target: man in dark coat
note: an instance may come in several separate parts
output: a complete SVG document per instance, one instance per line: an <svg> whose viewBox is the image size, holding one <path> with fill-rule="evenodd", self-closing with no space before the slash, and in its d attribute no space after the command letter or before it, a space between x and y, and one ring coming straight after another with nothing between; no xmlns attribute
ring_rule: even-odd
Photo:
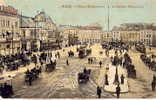
<svg viewBox="0 0 156 100"><path fill-rule="evenodd" d="M88 59L88 64L90 64L90 60L91 61L89 57Z"/></svg>
<svg viewBox="0 0 156 100"><path fill-rule="evenodd" d="M154 74L153 77L153 81L156 81L156 76Z"/></svg>
<svg viewBox="0 0 156 100"><path fill-rule="evenodd" d="M66 65L69 66L69 62L67 58L66 63Z"/></svg>
<svg viewBox="0 0 156 100"><path fill-rule="evenodd" d="M121 76L121 84L124 84L124 80L125 78L123 74Z"/></svg>
<svg viewBox="0 0 156 100"><path fill-rule="evenodd" d="M120 98L120 92L121 90L119 84L116 88L116 92L117 98Z"/></svg>
<svg viewBox="0 0 156 100"><path fill-rule="evenodd" d="M156 81L156 76L154 74L153 76L153 80L151 84L152 88L152 91L155 91Z"/></svg>
<svg viewBox="0 0 156 100"><path fill-rule="evenodd" d="M100 87L98 85L97 90L98 99L99 98L101 98L101 94L102 92Z"/></svg>
<svg viewBox="0 0 156 100"><path fill-rule="evenodd" d="M29 86L33 85L32 84L32 77L33 77L31 73L30 72L28 78Z"/></svg>
<svg viewBox="0 0 156 100"><path fill-rule="evenodd" d="M102 62L100 60L99 64L101 69Z"/></svg>
<svg viewBox="0 0 156 100"><path fill-rule="evenodd" d="M87 70L85 66L84 71L84 73L87 73Z"/></svg>
<svg viewBox="0 0 156 100"><path fill-rule="evenodd" d="M152 91L155 91L156 82L154 81L153 80L151 85L152 87Z"/></svg>
<svg viewBox="0 0 156 100"><path fill-rule="evenodd" d="M108 79L108 75L106 73L105 75L105 85L109 85Z"/></svg>

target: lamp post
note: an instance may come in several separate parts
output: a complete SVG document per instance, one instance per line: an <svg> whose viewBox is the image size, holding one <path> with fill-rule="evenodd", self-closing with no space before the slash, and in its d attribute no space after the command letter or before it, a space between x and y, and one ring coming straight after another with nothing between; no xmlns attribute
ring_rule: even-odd
<svg viewBox="0 0 156 100"><path fill-rule="evenodd" d="M119 80L118 71L118 66L116 66L116 70L115 77L114 84L117 85L119 84Z"/></svg>

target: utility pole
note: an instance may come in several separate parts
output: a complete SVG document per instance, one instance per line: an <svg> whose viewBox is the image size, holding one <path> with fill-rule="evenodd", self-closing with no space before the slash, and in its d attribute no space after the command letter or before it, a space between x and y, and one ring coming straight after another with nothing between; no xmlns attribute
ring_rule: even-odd
<svg viewBox="0 0 156 100"><path fill-rule="evenodd" d="M20 54L22 50L23 52L23 39L25 40L25 36L24 38L23 37L22 38L20 34L21 43L20 52ZM21 10L20 22L20 28L22 28L22 23L23 25L22 20L22 15L23 17L22 12Z"/></svg>
<svg viewBox="0 0 156 100"><path fill-rule="evenodd" d="M108 19L107 17L108 23L108 30L109 32L110 20L109 22L110 18L109 19L110 15L110 9L109 4L109 0L107 1L108 11Z"/></svg>

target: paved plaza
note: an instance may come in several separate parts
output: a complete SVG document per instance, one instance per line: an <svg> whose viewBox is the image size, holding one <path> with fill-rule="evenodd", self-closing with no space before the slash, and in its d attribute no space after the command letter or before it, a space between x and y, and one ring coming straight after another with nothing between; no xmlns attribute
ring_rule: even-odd
<svg viewBox="0 0 156 100"><path fill-rule="evenodd" d="M90 46L91 50L92 48L92 54L87 57L83 59L79 59L78 57L78 53L76 53L76 48L80 46L78 46L68 47L60 50L54 51L48 51L55 53L59 51L62 58L58 59L57 58L57 63L56 68L54 71L49 73L44 71L44 68L38 80L34 81L31 86L26 85L24 81L24 72L28 69L35 67L35 64L31 63L30 65L20 69L16 71L9 72L5 72L4 71L3 76L10 75L14 76L12 80L13 87L14 93L13 97L16 98L97 98L96 90L97 86L103 87L102 88L102 93L101 97L104 98L116 98L115 90L117 85L113 84L114 80L116 71L116 67L111 65L111 56L115 55L114 54L114 50L110 51L110 53L109 57L105 55L105 49L102 49L101 45L97 44ZM121 66L117 67L119 77L122 73L125 77L125 81L123 85L121 85L121 98L154 98L156 97L156 93L151 91L151 83L153 75L154 74L156 74L156 72L149 70L147 66L141 61L140 57L140 53L138 52L133 48L127 53L131 56L131 57L137 73L137 78L135 79L129 78L128 79L126 70ZM78 84L78 73L83 71L84 68L89 69L91 69L91 74L89 82L86 84ZM95 57L96 61L92 64L88 64L88 57ZM107 72L109 80L109 85L105 85L105 77L104 77ZM68 57L68 51L69 51L71 50L75 53L75 57ZM66 65L66 62L67 58L69 62L69 66ZM150 50L150 53L155 53L154 49L153 47L151 52ZM102 61L102 66L100 67L99 65L99 61ZM101 55L100 52L104 52ZM110 68L107 71L106 68ZM36 53L37 54L40 52ZM120 82L120 77L119 80Z"/></svg>

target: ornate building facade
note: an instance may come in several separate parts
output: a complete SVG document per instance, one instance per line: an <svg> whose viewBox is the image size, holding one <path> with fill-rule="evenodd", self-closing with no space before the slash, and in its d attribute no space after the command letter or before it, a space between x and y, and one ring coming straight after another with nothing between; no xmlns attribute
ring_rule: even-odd
<svg viewBox="0 0 156 100"><path fill-rule="evenodd" d="M20 52L21 46L20 37L21 33L20 28L20 17L17 10L14 8L10 6L0 6L0 54L4 54L6 55L10 54L14 54L18 52Z"/></svg>
<svg viewBox="0 0 156 100"><path fill-rule="evenodd" d="M41 12L37 14L34 18L22 16L21 19L22 23L21 27L22 31L22 38L23 38L22 40L23 46L22 46L24 50L31 50L35 51L40 50L44 50L50 48L52 48L54 44L55 46L56 44L57 28L55 24L53 22L51 18L44 13L46 12Z"/></svg>

